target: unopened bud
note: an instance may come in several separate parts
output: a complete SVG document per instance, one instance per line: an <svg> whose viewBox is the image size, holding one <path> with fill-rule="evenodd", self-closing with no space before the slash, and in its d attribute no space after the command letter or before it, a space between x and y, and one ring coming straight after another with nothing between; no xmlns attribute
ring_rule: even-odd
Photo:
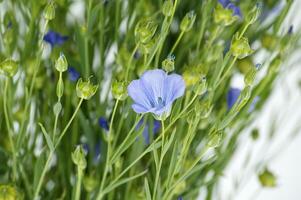
<svg viewBox="0 0 301 200"><path fill-rule="evenodd" d="M196 94L203 95L207 90L207 80L205 76L203 76L200 81L200 83L195 86L194 91Z"/></svg>
<svg viewBox="0 0 301 200"><path fill-rule="evenodd" d="M169 55L162 63L162 68L167 72L175 71L174 70L175 60L175 56L173 55Z"/></svg>
<svg viewBox="0 0 301 200"><path fill-rule="evenodd" d="M55 63L55 67L57 70L57 71L61 72L65 72L68 68L68 63L66 59L66 58L63 53L60 53L60 55L58 59L57 59Z"/></svg>
<svg viewBox="0 0 301 200"><path fill-rule="evenodd" d="M276 187L277 183L276 182L276 177L272 172L267 169L265 169L258 177L260 182L263 187L269 187L271 188Z"/></svg>
<svg viewBox="0 0 301 200"><path fill-rule="evenodd" d="M62 108L62 104L59 102L57 102L53 107L53 111L55 115L59 115L60 111L61 113Z"/></svg>
<svg viewBox="0 0 301 200"><path fill-rule="evenodd" d="M229 26L230 25L238 19L240 17L233 15L233 11L230 9L225 8L219 3L218 2L217 6L214 11L214 21L217 25L218 24L225 26Z"/></svg>
<svg viewBox="0 0 301 200"><path fill-rule="evenodd" d="M221 142L222 138L222 132L220 131L214 131L209 135L209 139L207 145L209 147L215 148L219 146Z"/></svg>
<svg viewBox="0 0 301 200"><path fill-rule="evenodd" d="M184 18L182 20L180 26L181 31L186 32L187 32L192 29L194 23L196 18L196 15L194 11L190 11L190 12L186 14Z"/></svg>
<svg viewBox="0 0 301 200"><path fill-rule="evenodd" d="M173 11L173 5L174 7L173 2L172 0L166 0L163 5L162 9L162 13L167 17L170 17L172 15Z"/></svg>
<svg viewBox="0 0 301 200"><path fill-rule="evenodd" d="M88 79L88 81L83 82L81 78L80 78L77 83L76 88L77 95L78 97L83 99L88 100L95 94L98 88L98 85L94 85L90 83L90 79Z"/></svg>
<svg viewBox="0 0 301 200"><path fill-rule="evenodd" d="M76 166L77 165L80 169L84 170L86 168L87 164L85 156L85 153L83 148L81 145L77 146L74 152L72 152L72 156L71 154L72 160Z"/></svg>
<svg viewBox="0 0 301 200"><path fill-rule="evenodd" d="M135 28L135 36L138 42L144 43L148 43L153 37L157 29L157 25L154 21L146 19L142 19L144 20L139 21Z"/></svg>
<svg viewBox="0 0 301 200"><path fill-rule="evenodd" d="M23 196L18 192L17 188L13 187L14 186L4 185L0 185L0 200L22 200L23 198Z"/></svg>
<svg viewBox="0 0 301 200"><path fill-rule="evenodd" d="M246 17L246 21L250 23L248 24L253 24L257 20L261 13L262 8L262 4L260 3L256 3L256 4L253 8L248 14Z"/></svg>
<svg viewBox="0 0 301 200"><path fill-rule="evenodd" d="M126 99L127 97L127 83L124 81L119 81L115 80L112 85L112 89L111 87L113 97L118 100L122 101Z"/></svg>
<svg viewBox="0 0 301 200"><path fill-rule="evenodd" d="M249 45L248 39L245 37L239 37L239 35L237 34L233 37L230 50L233 56L239 58L237 59L242 59L250 55L255 51L251 49Z"/></svg>
<svg viewBox="0 0 301 200"><path fill-rule="evenodd" d="M91 176L85 176L83 180L83 185L86 191L89 192L90 192L94 190L98 184L98 182L95 176L89 175Z"/></svg>
<svg viewBox="0 0 301 200"><path fill-rule="evenodd" d="M244 80L245 84L249 86L252 85L255 79L257 73L257 69L254 67L253 66L245 76Z"/></svg>
<svg viewBox="0 0 301 200"><path fill-rule="evenodd" d="M10 77L14 76L17 72L18 66L17 62L11 59L7 59L1 63L0 66L0 74L3 74Z"/></svg>
<svg viewBox="0 0 301 200"><path fill-rule="evenodd" d="M44 18L47 20L51 20L55 18L55 6L53 1L49 2L51 3L48 3L44 11Z"/></svg>

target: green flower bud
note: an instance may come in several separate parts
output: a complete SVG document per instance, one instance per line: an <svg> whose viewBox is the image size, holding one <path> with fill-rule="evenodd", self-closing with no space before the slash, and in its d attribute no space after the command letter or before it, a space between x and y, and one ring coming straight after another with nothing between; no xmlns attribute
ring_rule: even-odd
<svg viewBox="0 0 301 200"><path fill-rule="evenodd" d="M122 101L126 99L128 95L127 92L127 83L123 81L119 81L115 80L113 83L111 88L113 97L118 100Z"/></svg>
<svg viewBox="0 0 301 200"><path fill-rule="evenodd" d="M276 56L278 57L274 58L270 65L269 70L268 68L268 73L269 75L273 75L273 74L278 72L281 64L282 62L281 58L280 56Z"/></svg>
<svg viewBox="0 0 301 200"><path fill-rule="evenodd" d="M61 72L65 72L68 68L68 63L66 59L66 58L63 53L60 53L60 55L58 59L57 59L55 63L55 67L57 70L57 71Z"/></svg>
<svg viewBox="0 0 301 200"><path fill-rule="evenodd" d="M7 185L0 185L0 200L22 200L23 198L23 197L18 191L15 187Z"/></svg>
<svg viewBox="0 0 301 200"><path fill-rule="evenodd" d="M262 8L262 4L259 3L258 2L248 14L246 17L246 21L250 23L248 24L252 24L255 23L259 16L260 16Z"/></svg>
<svg viewBox="0 0 301 200"><path fill-rule="evenodd" d="M201 79L200 83L194 87L194 91L196 94L203 95L207 90L207 81L205 76L204 75Z"/></svg>
<svg viewBox="0 0 301 200"><path fill-rule="evenodd" d="M233 15L233 11L230 9L225 8L220 4L218 2L217 6L214 11L214 22L221 25L228 26L230 25L238 19L240 17Z"/></svg>
<svg viewBox="0 0 301 200"><path fill-rule="evenodd" d="M62 104L59 102L57 102L53 107L53 111L55 115L57 115L61 112L62 108Z"/></svg>
<svg viewBox="0 0 301 200"><path fill-rule="evenodd" d="M155 44L156 39L155 38L146 43L140 43L139 48L141 50L142 54L147 55L151 53L153 48Z"/></svg>
<svg viewBox="0 0 301 200"><path fill-rule="evenodd" d="M207 145L209 147L215 148L219 146L221 143L222 137L222 133L223 132L219 131L214 130L211 134L210 132L209 139Z"/></svg>
<svg viewBox="0 0 301 200"><path fill-rule="evenodd" d="M280 39L278 36L270 34L264 34L262 38L261 37L261 42L263 47L270 51L274 51L276 49Z"/></svg>
<svg viewBox="0 0 301 200"><path fill-rule="evenodd" d="M238 70L243 74L246 75L250 70L250 69L254 68L254 64L251 58L250 57L246 57L246 58L239 60L236 62Z"/></svg>
<svg viewBox="0 0 301 200"><path fill-rule="evenodd" d="M55 6L53 1L49 2L51 3L48 3L44 11L44 18L47 20L51 20L55 18Z"/></svg>
<svg viewBox="0 0 301 200"><path fill-rule="evenodd" d="M77 165L80 169L84 170L86 168L87 164L85 156L85 153L83 148L81 145L77 146L74 152L72 152L72 156L71 154L72 160L76 166Z"/></svg>
<svg viewBox="0 0 301 200"><path fill-rule="evenodd" d="M153 37L157 29L157 25L154 21L147 19L143 19L138 22L135 28L135 36L138 42L144 43L148 43Z"/></svg>
<svg viewBox="0 0 301 200"><path fill-rule="evenodd" d="M175 57L174 55L169 55L162 63L162 68L167 72L169 72L174 71Z"/></svg>
<svg viewBox="0 0 301 200"><path fill-rule="evenodd" d="M82 78L80 78L77 83L76 88L77 96L80 98L84 98L82 99L88 100L95 94L98 88L98 85L94 85L90 83L90 79L87 80L89 81L84 82L83 83Z"/></svg>
<svg viewBox="0 0 301 200"><path fill-rule="evenodd" d="M58 98L61 98L63 95L64 88L64 84L62 78L60 77L57 84L56 93Z"/></svg>
<svg viewBox="0 0 301 200"><path fill-rule="evenodd" d="M98 184L96 177L92 175L88 176L85 176L83 180L83 185L86 191L89 192L93 191L97 186Z"/></svg>
<svg viewBox="0 0 301 200"><path fill-rule="evenodd" d="M276 187L277 183L276 184L277 179L273 173L267 169L266 169L261 173L260 173L258 177L260 182L263 187L267 187L271 188Z"/></svg>
<svg viewBox="0 0 301 200"><path fill-rule="evenodd" d="M173 6L174 8L173 1L171 0L166 0L163 5L162 10L162 12L164 16L169 17L172 15L173 11Z"/></svg>
<svg viewBox="0 0 301 200"><path fill-rule="evenodd" d="M202 74L198 68L194 67L190 67L186 69L183 74L183 78L185 82L185 85L188 87L193 86L198 83L201 79L202 78Z"/></svg>
<svg viewBox="0 0 301 200"><path fill-rule="evenodd" d="M239 58L237 59L242 59L250 55L255 51L251 49L249 45L248 39L244 37L239 38L238 32L233 38L232 41L230 50L233 56Z"/></svg>
<svg viewBox="0 0 301 200"><path fill-rule="evenodd" d="M196 18L196 15L194 11L190 11L190 12L186 14L184 18L182 20L180 26L181 31L186 32L187 32L192 29L194 23Z"/></svg>
<svg viewBox="0 0 301 200"><path fill-rule="evenodd" d="M246 75L245 74L244 80L245 84L249 86L251 86L253 83L257 73L257 70L254 66L253 69L252 67Z"/></svg>
<svg viewBox="0 0 301 200"><path fill-rule="evenodd" d="M3 74L10 77L14 76L17 72L18 66L17 62L11 59L7 59L1 63L0 66L0 74Z"/></svg>

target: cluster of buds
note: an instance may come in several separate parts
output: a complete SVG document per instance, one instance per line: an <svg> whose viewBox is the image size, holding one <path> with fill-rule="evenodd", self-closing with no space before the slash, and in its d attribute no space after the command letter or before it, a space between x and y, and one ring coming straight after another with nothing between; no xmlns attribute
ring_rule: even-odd
<svg viewBox="0 0 301 200"><path fill-rule="evenodd" d="M183 32L187 32L191 30L195 21L196 17L196 15L194 11L189 11L191 12L188 12L182 20L180 26L181 31Z"/></svg>
<svg viewBox="0 0 301 200"><path fill-rule="evenodd" d="M0 64L0 74L4 74L6 76L12 77L16 74L18 69L18 65L17 62L11 59L7 59L1 63Z"/></svg>
<svg viewBox="0 0 301 200"><path fill-rule="evenodd" d="M238 33L236 33L233 38L231 43L231 47L230 50L233 56L239 58L237 59L242 59L252 54L254 51L255 50L251 49L247 38L242 36L241 38Z"/></svg>

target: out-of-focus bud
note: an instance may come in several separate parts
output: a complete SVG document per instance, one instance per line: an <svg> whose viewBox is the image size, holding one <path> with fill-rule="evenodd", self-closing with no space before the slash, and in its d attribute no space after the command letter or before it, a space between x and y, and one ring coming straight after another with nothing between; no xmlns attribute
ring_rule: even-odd
<svg viewBox="0 0 301 200"><path fill-rule="evenodd" d="M88 176L85 176L83 179L83 185L86 191L89 192L93 191L96 187L98 184L96 177L92 175Z"/></svg>
<svg viewBox="0 0 301 200"><path fill-rule="evenodd" d="M175 71L174 70L175 60L175 56L173 55L169 55L162 63L162 68L167 72Z"/></svg>
<svg viewBox="0 0 301 200"><path fill-rule="evenodd" d="M219 146L221 142L222 138L222 132L220 131L215 130L210 133L207 145L209 147L215 148Z"/></svg>
<svg viewBox="0 0 301 200"><path fill-rule="evenodd" d="M207 80L205 76L204 76L200 79L200 83L199 84L195 86L194 91L196 94L203 95L207 90Z"/></svg>
<svg viewBox="0 0 301 200"><path fill-rule="evenodd" d="M147 55L151 53L154 46L157 40L156 39L158 38L153 38L153 39L149 41L146 43L140 43L139 46L139 50L140 50L142 54Z"/></svg>
<svg viewBox="0 0 301 200"><path fill-rule="evenodd" d="M77 83L76 88L77 96L80 98L84 98L82 99L88 100L95 94L98 88L98 85L94 85L90 83L90 79L87 80L89 81L84 82L83 83L82 78L80 78Z"/></svg>
<svg viewBox="0 0 301 200"><path fill-rule="evenodd" d="M271 63L269 68L268 70L268 74L271 75L278 72L279 69L282 62L281 58L282 57L279 56L275 57Z"/></svg>
<svg viewBox="0 0 301 200"><path fill-rule="evenodd" d="M239 39L239 35L238 33L233 37L230 50L233 56L239 58L237 59L242 59L250 55L255 51L251 49L249 45L248 39L245 37L240 37Z"/></svg>
<svg viewBox="0 0 301 200"><path fill-rule="evenodd" d="M64 88L64 84L62 78L60 77L57 84L56 93L58 98L61 98L63 96Z"/></svg>
<svg viewBox="0 0 301 200"><path fill-rule="evenodd" d="M10 77L14 76L17 72L18 66L17 62L11 59L7 59L1 63L0 66L0 74L3 74Z"/></svg>
<svg viewBox="0 0 301 200"><path fill-rule="evenodd" d="M118 100L122 101L126 99L128 94L127 93L127 83L124 81L119 81L115 80L113 83L111 88L113 97Z"/></svg>
<svg viewBox="0 0 301 200"><path fill-rule="evenodd" d="M85 153L83 148L81 145L77 146L74 152L72 152L72 156L71 154L72 160L76 166L77 165L80 169L84 170L86 168L87 164L85 156Z"/></svg>
<svg viewBox="0 0 301 200"><path fill-rule="evenodd" d="M196 18L196 15L194 11L190 11L190 12L186 14L184 18L182 20L180 26L181 31L186 32L187 32L192 29L194 23Z"/></svg>
<svg viewBox="0 0 301 200"><path fill-rule="evenodd" d="M173 2L172 0L166 0L163 5L162 9L162 13L167 17L170 17L172 15L173 11L173 5L174 7Z"/></svg>
<svg viewBox="0 0 301 200"><path fill-rule="evenodd" d="M276 187L277 183L275 182L277 182L277 178L276 177L272 172L267 169L266 169L261 173L260 173L258 177L260 182L263 187L267 187L271 188Z"/></svg>
<svg viewBox="0 0 301 200"><path fill-rule="evenodd" d="M135 28L135 36L138 42L144 43L148 43L153 37L157 29L157 25L153 20L145 19L141 19L137 24Z"/></svg>
<svg viewBox="0 0 301 200"><path fill-rule="evenodd" d="M246 57L246 58L239 60L236 62L237 66L237 67L242 74L246 75L250 70L250 69L254 67L254 65L252 59L250 57Z"/></svg>
<svg viewBox="0 0 301 200"><path fill-rule="evenodd" d="M251 133L251 136L254 141L256 141L259 137L259 131L256 127L256 129L253 129Z"/></svg>
<svg viewBox="0 0 301 200"><path fill-rule="evenodd" d="M202 78L202 74L199 69L198 69L195 67L190 67L186 69L183 74L183 78L185 82L185 85L188 87L196 85L201 79Z"/></svg>
<svg viewBox="0 0 301 200"><path fill-rule="evenodd" d="M252 24L255 23L259 16L260 16L262 8L262 4L260 3L256 3L256 4L253 8L248 14L246 17L246 21L250 23L248 24Z"/></svg>
<svg viewBox="0 0 301 200"><path fill-rule="evenodd" d="M176 187L174 189L174 191L173 189L174 194L178 195L183 193L184 190L185 192L186 186L186 181L181 181L183 182L178 183Z"/></svg>
<svg viewBox="0 0 301 200"><path fill-rule="evenodd" d="M57 115L61 112L62 108L62 106L60 102L57 102L53 107L53 111L55 115Z"/></svg>
<svg viewBox="0 0 301 200"><path fill-rule="evenodd" d="M263 47L270 51L274 51L276 49L280 39L278 36L270 34L264 34L262 38L261 37L261 42Z"/></svg>
<svg viewBox="0 0 301 200"><path fill-rule="evenodd" d="M241 92L240 97L241 97L241 101L245 101L249 99L251 95L251 87L250 86L246 86Z"/></svg>
<svg viewBox="0 0 301 200"><path fill-rule="evenodd" d="M22 200L23 198L23 197L18 191L15 187L7 185L0 185L0 200Z"/></svg>
<svg viewBox="0 0 301 200"><path fill-rule="evenodd" d="M58 59L57 59L55 63L55 68L58 70L56 71L63 72L67 71L68 67L68 63L66 58L63 53L60 53L60 55Z"/></svg>
<svg viewBox="0 0 301 200"><path fill-rule="evenodd" d="M53 1L49 2L51 3L48 3L44 11L44 18L47 20L51 20L55 18L55 5Z"/></svg>
<svg viewBox="0 0 301 200"><path fill-rule="evenodd" d="M233 11L230 9L225 8L220 4L218 2L217 6L214 11L214 22L221 25L228 26L232 24L234 22L239 19L239 17L235 15L233 15Z"/></svg>
<svg viewBox="0 0 301 200"><path fill-rule="evenodd" d="M257 73L257 69L256 67L252 67L249 71L245 76L244 81L246 85L251 86L253 83L255 79Z"/></svg>

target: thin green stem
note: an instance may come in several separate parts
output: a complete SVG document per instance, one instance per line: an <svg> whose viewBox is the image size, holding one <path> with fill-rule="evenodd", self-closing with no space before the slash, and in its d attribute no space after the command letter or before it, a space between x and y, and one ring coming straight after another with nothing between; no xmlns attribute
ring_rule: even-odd
<svg viewBox="0 0 301 200"><path fill-rule="evenodd" d="M9 120L9 117L7 107L7 99L8 93L7 91L9 83L9 79L7 78L6 77L5 84L3 100L3 104L5 119L7 129L8 133L9 142L11 147L13 160L13 180L16 181L17 175L17 163L16 152L13 140L13 136Z"/></svg>
<svg viewBox="0 0 301 200"><path fill-rule="evenodd" d="M139 45L139 43L137 43L134 49L131 54L128 62L126 68L126 73L125 78L126 82L128 79L130 66L132 62L133 58L135 54L138 49Z"/></svg>
<svg viewBox="0 0 301 200"><path fill-rule="evenodd" d="M112 115L112 117L109 128L108 139L108 143L106 159L105 167L104 172L101 183L99 191L97 196L97 200L99 200L103 197L101 195L105 184L110 163L111 147L111 141L112 135L110 134L114 134L112 132L113 127L113 123L115 116L119 101L120 100L117 100L114 107Z"/></svg>
<svg viewBox="0 0 301 200"><path fill-rule="evenodd" d="M55 142L55 138L56 134L57 126L58 121L59 113L55 113L55 120L53 130L53 137L52 141ZM62 72L60 72L59 75L59 79L62 79ZM58 103L60 103L61 102L61 98L59 96L57 102Z"/></svg>
<svg viewBox="0 0 301 200"><path fill-rule="evenodd" d="M173 46L171 50L170 54L172 54L178 45L183 36L185 32L183 31L181 31L181 32Z"/></svg>
<svg viewBox="0 0 301 200"><path fill-rule="evenodd" d="M228 67L223 75L219 80L216 85L215 88L228 76L233 66L237 60L237 56L236 58L235 56L231 63L229 67Z"/></svg>
<svg viewBox="0 0 301 200"><path fill-rule="evenodd" d="M75 197L74 200L80 200L81 192L81 185L83 174L83 170L79 167L77 167L78 176L77 179L78 177L76 185Z"/></svg>

